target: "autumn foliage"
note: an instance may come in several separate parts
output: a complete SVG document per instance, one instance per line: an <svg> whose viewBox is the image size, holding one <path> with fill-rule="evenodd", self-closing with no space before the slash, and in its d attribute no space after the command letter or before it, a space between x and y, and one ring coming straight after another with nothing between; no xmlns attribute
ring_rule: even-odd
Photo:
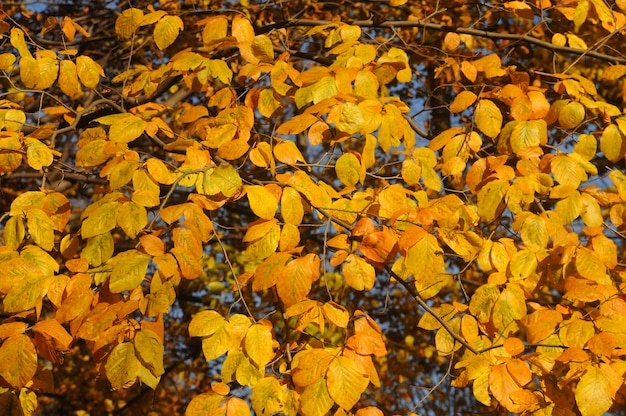
<svg viewBox="0 0 626 416"><path fill-rule="evenodd" d="M10 3L0 13L0 414L38 414L337 415L448 414L471 411L533 415L599 415L626 407L626 4L625 0L425 1L301 1L140 0L136 2Z"/></svg>

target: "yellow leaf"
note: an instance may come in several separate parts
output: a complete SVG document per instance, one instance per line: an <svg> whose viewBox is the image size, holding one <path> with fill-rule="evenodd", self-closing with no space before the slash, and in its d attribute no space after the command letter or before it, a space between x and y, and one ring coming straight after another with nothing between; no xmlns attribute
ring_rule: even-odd
<svg viewBox="0 0 626 416"><path fill-rule="evenodd" d="M547 246L549 237L546 224L545 219L536 215L530 215L524 222L521 229L521 235L522 239L528 248L535 251L544 250Z"/></svg>
<svg viewBox="0 0 626 416"><path fill-rule="evenodd" d="M29 56L23 56L20 60L20 76L22 81L27 88L36 88L40 78L39 68L37 60Z"/></svg>
<svg viewBox="0 0 626 416"><path fill-rule="evenodd" d="M22 58L26 57L33 58L29 50L25 41L24 32L20 29L15 27L10 30L10 42L13 47L18 50L19 53Z"/></svg>
<svg viewBox="0 0 626 416"><path fill-rule="evenodd" d="M144 132L147 122L138 117L128 113L121 114L118 114L101 117L95 120L101 124L110 125L109 132L109 139L114 142L124 143L128 143L136 139Z"/></svg>
<svg viewBox="0 0 626 416"><path fill-rule="evenodd" d="M149 261L149 256L133 249L120 253L111 260L113 267L110 278L109 287L112 293L120 293L124 291L131 291L140 285L146 276L146 272Z"/></svg>
<svg viewBox="0 0 626 416"><path fill-rule="evenodd" d="M261 323L253 324L248 330L244 342L245 351L248 356L259 368L263 368L274 358L273 339L270 327Z"/></svg>
<svg viewBox="0 0 626 416"><path fill-rule="evenodd" d="M458 94L454 99L454 100L450 106L450 112L455 113L460 112L466 109L474 103L478 97L473 92L465 90Z"/></svg>
<svg viewBox="0 0 626 416"><path fill-rule="evenodd" d="M600 368L590 364L585 373L580 379L575 389L575 399L582 416L600 416L605 414L610 408L614 402L616 391L622 383L618 381L622 379L609 366L602 364Z"/></svg>
<svg viewBox="0 0 626 416"><path fill-rule="evenodd" d="M145 367L156 377L158 377L164 373L163 359L164 347L160 337L154 332L148 329L143 329L136 333L134 340L135 351L137 356Z"/></svg>
<svg viewBox="0 0 626 416"><path fill-rule="evenodd" d="M281 407L281 402L283 399L283 387L276 378L270 376L259 380L252 391L250 398L253 409L257 415L270 415L280 413Z"/></svg>
<svg viewBox="0 0 626 416"><path fill-rule="evenodd" d="M580 165L568 155L564 156L560 155L555 157L551 161L551 168L553 176L560 184L572 186L573 188L577 188L580 184L582 182L587 179L587 175Z"/></svg>
<svg viewBox="0 0 626 416"><path fill-rule="evenodd" d="M60 64L60 71L58 81L59 86L64 93L73 99L80 97L82 95L82 91L80 85L76 66L73 61L67 60L62 60Z"/></svg>
<svg viewBox="0 0 626 416"><path fill-rule="evenodd" d="M27 211L26 216L27 220L28 230L35 243L46 251L52 250L54 246L54 224L52 220L43 210L36 208Z"/></svg>
<svg viewBox="0 0 626 416"><path fill-rule="evenodd" d="M619 195L622 200L626 202L626 177L623 173L618 170L614 170L609 173L610 178L615 185L617 189Z"/></svg>
<svg viewBox="0 0 626 416"><path fill-rule="evenodd" d="M258 266L254 273L253 281L253 285L252 287L254 291L259 291L267 289L275 285L277 277L281 272L287 262L292 258L288 253L274 253Z"/></svg>
<svg viewBox="0 0 626 416"><path fill-rule="evenodd" d="M114 242L111 233L106 232L89 239L85 248L81 252L80 257L87 260L91 266L98 266L110 259L114 251Z"/></svg>
<svg viewBox="0 0 626 416"><path fill-rule="evenodd" d="M281 124L276 130L276 133L286 135L294 134L298 134L302 132L318 121L318 118L311 114L302 114L291 118L291 119L286 122Z"/></svg>
<svg viewBox="0 0 626 416"><path fill-rule="evenodd" d="M264 117L271 118L275 111L281 107L281 103L274 93L272 89L265 89L260 92L259 97L258 110Z"/></svg>
<svg viewBox="0 0 626 416"><path fill-rule="evenodd" d="M466 78L472 82L476 81L477 74L477 70L475 66L471 63L467 61L462 61L461 64L461 71Z"/></svg>
<svg viewBox="0 0 626 416"><path fill-rule="evenodd" d="M326 383L326 379L320 377L319 379L306 387L300 395L301 411L304 416L323 416L328 414L334 403L333 399L330 397Z"/></svg>
<svg viewBox="0 0 626 416"><path fill-rule="evenodd" d="M574 191L571 195L557 202L554 210L559 216L562 224L565 225L575 220L581 214L582 210L582 200L580 192Z"/></svg>
<svg viewBox="0 0 626 416"><path fill-rule="evenodd" d="M527 313L527 308L524 293L520 287L516 284L510 282L501 293L494 305L492 318L495 326L498 330L506 336L511 333L515 332L518 328L516 322L524 318Z"/></svg>
<svg viewBox="0 0 626 416"><path fill-rule="evenodd" d="M404 4L409 0L391 0L390 2L390 6L392 7L396 7Z"/></svg>
<svg viewBox="0 0 626 416"><path fill-rule="evenodd" d="M202 343L203 354L204 354L206 360L209 361L219 357L234 348L239 346L239 342L240 340L233 337L232 330L232 325L228 322L226 322L218 328L213 334L207 337L203 338Z"/></svg>
<svg viewBox="0 0 626 416"><path fill-rule="evenodd" d="M119 209L117 220L118 225L120 226L129 237L134 239L137 235L148 223L148 216L145 208L132 201L128 201L123 203Z"/></svg>
<svg viewBox="0 0 626 416"><path fill-rule="evenodd" d="M625 135L621 134L617 125L611 124L606 127L602 133L600 140L600 149L607 159L615 163L624 158L626 151L626 139Z"/></svg>
<svg viewBox="0 0 626 416"><path fill-rule="evenodd" d="M360 291L367 290L371 290L374 286L376 275L374 267L372 266L359 256L354 254L349 254L344 263L342 271L347 284L354 289Z"/></svg>
<svg viewBox="0 0 626 416"><path fill-rule="evenodd" d="M445 35L443 45L444 50L450 51L454 51L457 47L458 48L461 42L459 35L453 32L450 32Z"/></svg>
<svg viewBox="0 0 626 416"><path fill-rule="evenodd" d="M295 165L299 161L304 163L305 161L304 157L294 142L286 140L281 142L274 146L274 155L279 161L291 166Z"/></svg>
<svg viewBox="0 0 626 416"><path fill-rule="evenodd" d="M581 196L582 208L581 217L586 225L590 227L599 227L603 225L604 219L598 200L592 196L584 192Z"/></svg>
<svg viewBox="0 0 626 416"><path fill-rule="evenodd" d="M25 386L34 376L38 367L37 360L37 353L30 337L22 334L12 336L5 340L0 347L0 362L4 363L0 368L0 376L10 385L14 388L18 389Z"/></svg>
<svg viewBox="0 0 626 416"><path fill-rule="evenodd" d="M228 24L228 18L223 15L219 15L207 19L202 33L202 39L205 46L212 48L214 44L218 43L222 39L226 38L227 34Z"/></svg>
<svg viewBox="0 0 626 416"><path fill-rule="evenodd" d="M115 346L108 356L104 367L107 376L113 388L121 390L128 383L133 383L137 379L141 364L135 355L135 349L132 343L128 342L124 342Z"/></svg>
<svg viewBox="0 0 626 416"><path fill-rule="evenodd" d="M209 174L205 174L204 187L203 185L202 191L208 195L214 195L221 194L229 198L239 192L242 186L242 181L236 169L232 165L227 164L225 165L221 165L214 169Z"/></svg>
<svg viewBox="0 0 626 416"><path fill-rule="evenodd" d="M437 351L440 355L445 356L449 355L460 348L460 346L455 340L452 336L447 329L442 327L437 332L435 336L435 346ZM458 333L460 329L460 318L454 318L448 322L449 325L455 333Z"/></svg>
<svg viewBox="0 0 626 416"><path fill-rule="evenodd" d="M18 216L13 216L8 219L3 230L4 245L5 244L15 250L19 247L23 240L26 234L26 230L24 224L24 222L22 218Z"/></svg>
<svg viewBox="0 0 626 416"><path fill-rule="evenodd" d="M212 392L200 394L194 397L189 404L185 412L185 416L226 416L226 406L223 402L224 396Z"/></svg>
<svg viewBox="0 0 626 416"><path fill-rule="evenodd" d="M61 25L61 29L63 33L69 42L73 41L75 37L76 29L71 18L65 16L62 21Z"/></svg>
<svg viewBox="0 0 626 416"><path fill-rule="evenodd" d="M3 118L0 122L3 122L5 130L12 132L17 132L21 130L23 126L26 121L26 116L24 112L20 110L14 109L9 109L3 114ZM42 143L39 141L31 138L27 138L27 144L33 142Z"/></svg>
<svg viewBox="0 0 626 416"><path fill-rule="evenodd" d="M569 46L575 49L587 50L588 48L585 42L579 37L573 34L569 33L565 35L569 44Z"/></svg>
<svg viewBox="0 0 626 416"><path fill-rule="evenodd" d="M167 15L167 12L163 10L157 10L149 13L144 16L140 19L140 26L144 26L151 25L159 21L162 17Z"/></svg>
<svg viewBox="0 0 626 416"><path fill-rule="evenodd" d="M238 14L233 18L232 25L232 36L237 39L238 43L253 42L255 37L254 30L249 20Z"/></svg>
<svg viewBox="0 0 626 416"><path fill-rule="evenodd" d="M606 272L606 268L598 256L597 256L590 250L584 247L577 249L576 256L576 260L575 262L578 273L583 277L601 284L605 284L610 285L612 281L610 277Z"/></svg>
<svg viewBox="0 0 626 416"><path fill-rule="evenodd" d="M323 304L321 309L324 315L328 320L328 321L337 326L343 328L347 328L349 320L349 313L343 306L339 305L334 302L330 301Z"/></svg>
<svg viewBox="0 0 626 416"><path fill-rule="evenodd" d="M544 120L531 120L527 121L521 121L516 124L511 133L510 140L512 150L518 154L529 148L538 146L547 142L547 126Z"/></svg>
<svg viewBox="0 0 626 416"><path fill-rule="evenodd" d="M492 284L486 284L479 287L472 296L469 309L472 314L477 318L479 322L484 323L491 321L492 309L499 297L500 293L496 285Z"/></svg>
<svg viewBox="0 0 626 416"><path fill-rule="evenodd" d="M151 177L157 182L164 185L171 185L177 179L178 175L170 171L164 163L160 160L156 158L149 158L145 163L147 169Z"/></svg>
<svg viewBox="0 0 626 416"><path fill-rule="evenodd" d="M276 287L279 297L284 304L288 307L306 298L311 288L313 282L319 278L320 258L315 254L310 253L303 257L291 261L281 270L280 274L277 278Z"/></svg>
<svg viewBox="0 0 626 416"><path fill-rule="evenodd" d="M8 53L4 53L0 54L0 70L7 71L13 66L17 59L14 54Z"/></svg>
<svg viewBox="0 0 626 416"><path fill-rule="evenodd" d="M253 41L250 47L251 51L255 58L261 61L270 62L274 61L274 47L270 38L265 34L255 36Z"/></svg>
<svg viewBox="0 0 626 416"><path fill-rule="evenodd" d="M506 70L502 68L502 63L499 55L495 54L491 54L476 60L472 63L476 70L480 72L484 72L487 78L491 78L503 76L507 74Z"/></svg>
<svg viewBox="0 0 626 416"><path fill-rule="evenodd" d="M626 74L626 65L617 64L619 65L610 66L605 68L602 74L602 79L608 81L614 81L620 78Z"/></svg>
<svg viewBox="0 0 626 416"><path fill-rule="evenodd" d="M345 153L336 161L335 168L337 177L345 186L354 186L365 179L365 168L361 164L357 156L352 153Z"/></svg>
<svg viewBox="0 0 626 416"><path fill-rule="evenodd" d="M245 185L244 188L247 194L251 210L260 218L269 220L274 218L278 207L278 202L273 193L263 186L255 185Z"/></svg>
<svg viewBox="0 0 626 416"><path fill-rule="evenodd" d="M369 379L367 375L363 374L358 365L352 359L342 356L335 358L330 364L326 376L326 383L330 397L340 406L345 410L349 410L356 404L367 387L369 383Z"/></svg>
<svg viewBox="0 0 626 416"><path fill-rule="evenodd" d="M503 119L502 115L498 107L491 100L481 99L478 103L475 114L475 119L477 127L485 134L491 138L495 138L500 133Z"/></svg>
<svg viewBox="0 0 626 416"><path fill-rule="evenodd" d="M290 224L284 224L281 233L279 246L279 250L288 252L297 248L301 238L299 230L297 226Z"/></svg>
<svg viewBox="0 0 626 416"><path fill-rule="evenodd" d="M504 3L504 8L514 11L514 13L523 18L528 19L532 19L534 15L532 10L529 5L522 1L509 1Z"/></svg>
<svg viewBox="0 0 626 416"><path fill-rule="evenodd" d="M226 406L226 416L250 416L250 410L247 403L242 399L236 397L232 397L227 401Z"/></svg>
<svg viewBox="0 0 626 416"><path fill-rule="evenodd" d="M119 39L126 40L131 38L139 27L141 21L143 17L143 11L139 9L135 8L130 8L123 11L117 18L115 24L115 31Z"/></svg>
<svg viewBox="0 0 626 416"><path fill-rule="evenodd" d="M445 266L442 254L442 250L436 238L432 235L426 234L418 241L407 250L405 262L406 270L414 276L416 289L420 291L420 295L425 298L429 298L435 296L442 288L446 282Z"/></svg>
<svg viewBox="0 0 626 416"><path fill-rule="evenodd" d="M37 62L39 77L36 83L36 89L46 89L52 86L57 79L59 68L57 58L55 53L51 51L46 50L37 53Z"/></svg>
<svg viewBox="0 0 626 416"><path fill-rule="evenodd" d="M365 124L365 120L359 107L353 103L350 102L339 105L338 117L336 119L329 116L329 122L333 121L338 129L349 134L355 134L360 132Z"/></svg>
<svg viewBox="0 0 626 416"><path fill-rule="evenodd" d="M260 239L250 244L246 249L244 253L245 258L249 261L259 261L268 257L276 251L279 245L280 239L280 227L278 224L274 224L267 234Z"/></svg>
<svg viewBox="0 0 626 416"><path fill-rule="evenodd" d="M578 102L572 101L564 106L559 113L558 120L561 127L568 128L574 128L584 121L585 117L585 110L583 105Z"/></svg>
<svg viewBox="0 0 626 416"><path fill-rule="evenodd" d="M505 206L503 202L503 198L510 186L508 181L498 179L490 182L481 189L478 195L478 213L483 220L488 221L492 220L501 214Z"/></svg>
<svg viewBox="0 0 626 416"><path fill-rule="evenodd" d="M88 88L92 89L96 88L99 82L100 77L104 77L105 75L103 68L99 64L89 57L81 55L76 59L76 63L77 73L80 80L83 85Z"/></svg>
<svg viewBox="0 0 626 416"><path fill-rule="evenodd" d="M206 310L200 312L193 317L189 324L188 330L191 337L204 337L212 335L227 322L224 317L214 310Z"/></svg>
<svg viewBox="0 0 626 416"><path fill-rule="evenodd" d="M296 226L301 224L304 213L304 206L299 192L293 188L289 187L284 187L281 198L281 213L283 218L286 223L296 225Z"/></svg>
<svg viewBox="0 0 626 416"><path fill-rule="evenodd" d="M180 32L185 28L181 17L168 15L159 20L154 29L154 33L153 34L155 43L160 50L163 50L173 44Z"/></svg>
<svg viewBox="0 0 626 416"><path fill-rule="evenodd" d="M83 239L86 239L112 230L116 226L117 220L117 213L120 203L112 201L101 205L91 212L87 219L83 221L81 229L81 235Z"/></svg>

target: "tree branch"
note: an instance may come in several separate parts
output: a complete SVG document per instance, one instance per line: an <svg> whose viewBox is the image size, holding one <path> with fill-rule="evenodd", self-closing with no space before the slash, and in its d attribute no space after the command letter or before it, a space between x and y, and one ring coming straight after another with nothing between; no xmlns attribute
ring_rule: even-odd
<svg viewBox="0 0 626 416"><path fill-rule="evenodd" d="M443 32L451 32L459 34L465 34L495 40L507 40L515 42L524 42L557 53L563 53L581 56L588 56L597 59L617 64L626 64L626 57L613 56L595 51L579 49L563 46L559 46L524 34L500 33L477 29L461 27L456 27L422 21L386 21L378 23L371 20L357 20L349 23L355 26L377 28L386 28L390 29L399 28L419 28ZM302 26L311 27L326 25L337 22L329 21L305 19L296 19L292 20L279 22L259 28L256 34L263 34L277 29ZM616 32L626 29L626 26L616 30Z"/></svg>

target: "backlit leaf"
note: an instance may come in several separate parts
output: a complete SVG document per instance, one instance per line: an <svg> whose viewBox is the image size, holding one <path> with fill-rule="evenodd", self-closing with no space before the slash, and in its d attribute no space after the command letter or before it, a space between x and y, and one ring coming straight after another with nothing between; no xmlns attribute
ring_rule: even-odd
<svg viewBox="0 0 626 416"><path fill-rule="evenodd" d="M37 361L37 353L31 339L25 335L14 335L5 340L0 347L0 362L4 363L0 368L0 376L14 388L20 388L26 385L35 375L38 366Z"/></svg>
<svg viewBox="0 0 626 416"><path fill-rule="evenodd" d="M582 416L599 416L605 414L613 404L616 391L616 387L614 382L617 376L609 367L605 366L599 367L593 366L589 366L575 388L575 399Z"/></svg>
<svg viewBox="0 0 626 416"><path fill-rule="evenodd" d="M454 100L450 106L450 112L455 113L461 112L466 109L470 106L476 101L477 97L473 92L469 91L462 91L456 96Z"/></svg>
<svg viewBox="0 0 626 416"><path fill-rule="evenodd" d="M158 377L164 373L163 360L164 348L163 343L156 333L147 329L142 329L135 335L134 344L137 357L141 362L154 376Z"/></svg>
<svg viewBox="0 0 626 416"><path fill-rule="evenodd" d="M177 39L179 32L184 29L184 25L182 19L177 16L168 15L159 20L154 29L154 40L157 46L161 50L163 50L170 46Z"/></svg>
<svg viewBox="0 0 626 416"><path fill-rule="evenodd" d="M246 192L251 209L259 218L268 219L268 220L274 218L278 207L278 202L275 196L265 187L257 185L246 185L244 188Z"/></svg>
<svg viewBox="0 0 626 416"><path fill-rule="evenodd" d="M90 89L96 88L99 83L100 77L104 77L105 75L103 68L96 62L88 56L80 55L76 60L76 68L78 77L81 83L86 87Z"/></svg>
<svg viewBox="0 0 626 416"><path fill-rule="evenodd" d="M108 202L99 206L90 214L88 218L83 221L81 232L82 238L84 239L98 235L112 230L117 225L117 215L120 203L116 202Z"/></svg>
<svg viewBox="0 0 626 416"><path fill-rule="evenodd" d="M278 295L286 306L290 306L306 298L311 288L313 282L317 280L319 276L320 257L312 253L302 257L291 261L283 268L277 278L276 287Z"/></svg>
<svg viewBox="0 0 626 416"><path fill-rule="evenodd" d="M149 256L135 250L129 250L119 254L112 259L113 265L113 270L110 277L109 288L114 293L118 293L132 290L139 286L146 276L146 270L148 266Z"/></svg>
<svg viewBox="0 0 626 416"><path fill-rule="evenodd" d="M124 342L115 346L108 356L104 367L107 377L113 388L121 390L127 383L135 381L141 368L141 364L135 355L135 349L132 343L128 342Z"/></svg>
<svg viewBox="0 0 626 416"><path fill-rule="evenodd" d="M344 263L342 271L347 284L354 289L359 291L366 290L371 290L373 287L375 282L376 274L373 266L372 266L359 256L354 254L349 254Z"/></svg>
<svg viewBox="0 0 626 416"><path fill-rule="evenodd" d="M334 359L329 365L326 379L326 383L330 397L345 410L350 410L358 401L361 395L365 390L369 383L369 378L363 374L354 361L344 356L341 356Z"/></svg>
<svg viewBox="0 0 626 416"><path fill-rule="evenodd" d="M493 321L495 326L505 335L516 331L517 327L516 322L520 320L526 316L527 310L524 294L518 285L514 284L509 284L501 293L493 307Z"/></svg>
<svg viewBox="0 0 626 416"><path fill-rule="evenodd" d="M141 21L143 17L143 13L140 9L134 8L128 8L121 13L117 18L115 24L115 32L119 38L125 40L131 38L135 32L139 27Z"/></svg>
<svg viewBox="0 0 626 416"><path fill-rule="evenodd" d="M274 356L274 352L272 347L273 341L271 330L268 326L259 323L253 325L249 328L244 341L246 353L250 358L259 368L263 368L271 361Z"/></svg>
<svg viewBox="0 0 626 416"><path fill-rule="evenodd" d="M301 394L300 398L301 402L301 410L304 416L325 416L334 404L334 399L329 394L325 378L319 378L319 379L306 387Z"/></svg>
<svg viewBox="0 0 626 416"><path fill-rule="evenodd" d="M352 153L345 153L336 161L335 170L338 178L345 186L353 186L364 180L365 174L365 170L362 166L358 158Z"/></svg>
<svg viewBox="0 0 626 416"><path fill-rule="evenodd" d="M131 238L135 238L140 231L148 224L148 217L145 208L132 201L129 201L122 204L118 211L117 222L124 232Z"/></svg>
<svg viewBox="0 0 626 416"><path fill-rule="evenodd" d="M503 119L502 115L498 107L491 100L481 99L478 103L476 110L475 118L477 127L485 134L494 139L500 132Z"/></svg>

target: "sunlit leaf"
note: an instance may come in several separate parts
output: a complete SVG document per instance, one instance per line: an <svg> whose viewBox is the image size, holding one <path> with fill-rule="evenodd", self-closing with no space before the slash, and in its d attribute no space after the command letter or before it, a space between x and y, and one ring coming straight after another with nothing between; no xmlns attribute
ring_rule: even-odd
<svg viewBox="0 0 626 416"><path fill-rule="evenodd" d="M146 271L150 257L133 249L119 254L112 259L113 265L113 270L110 277L109 287L112 292L117 293L125 291L129 291L134 289L141 284L146 275Z"/></svg>
<svg viewBox="0 0 626 416"><path fill-rule="evenodd" d="M181 17L168 15L159 20L154 29L154 40L157 46L161 50L163 50L170 46L177 38L180 32L185 28Z"/></svg>
<svg viewBox="0 0 626 416"><path fill-rule="evenodd" d="M500 132L503 119L501 112L495 104L491 100L483 99L478 101L475 118L477 127L485 134L494 139Z"/></svg>
<svg viewBox="0 0 626 416"><path fill-rule="evenodd" d="M344 356L340 356L333 360L328 367L327 379L326 383L330 397L344 409L349 410L355 405L369 384L369 378L362 373L354 361Z"/></svg>
<svg viewBox="0 0 626 416"><path fill-rule="evenodd" d="M38 366L37 359L37 353L31 339L25 335L14 335L5 340L0 347L0 356L1 362L5 364L0 366L0 374L5 381L15 388L19 388L24 386L34 377Z"/></svg>

